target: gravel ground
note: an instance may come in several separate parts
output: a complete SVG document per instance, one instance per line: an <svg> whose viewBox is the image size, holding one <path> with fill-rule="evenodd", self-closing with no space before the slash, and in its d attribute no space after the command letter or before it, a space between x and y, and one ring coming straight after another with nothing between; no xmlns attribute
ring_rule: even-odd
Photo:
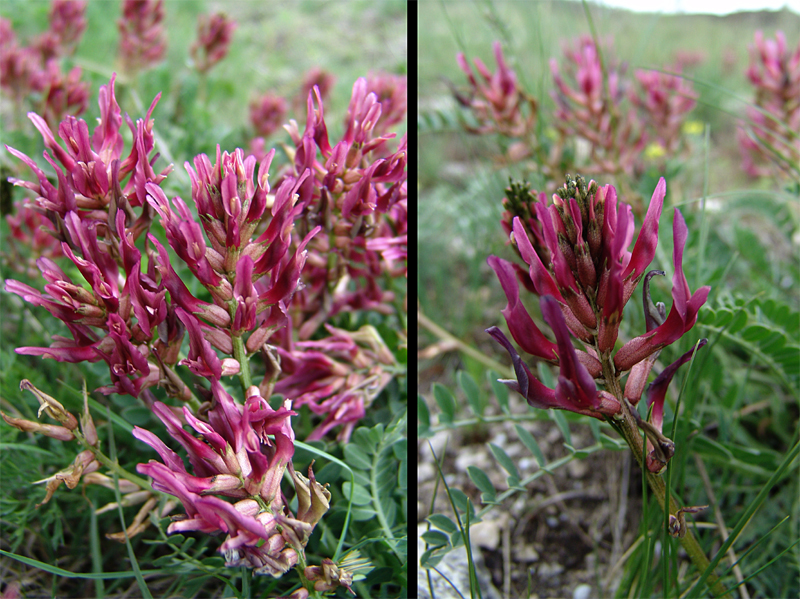
<svg viewBox="0 0 800 599"><path fill-rule="evenodd" d="M618 585L623 569L619 560L637 537L641 514L641 471L631 463L628 451L602 450L542 476L526 487L526 493L518 493L487 513L483 521L471 529L473 546L478 547L494 586L506 598L562 597L585 599L609 595ZM512 421L442 432L418 443L418 521L425 531L424 519L429 513L437 471L428 444L429 440L440 460L444 451L444 471L448 484L463 490L480 507L480 492L467 476L467 467L473 465L483 469L498 490L506 490L505 474L489 451L487 441L502 447L515 462L523 478L535 472L539 465L518 438ZM548 463L567 455L559 429L552 421L525 421L520 424L535 437ZM572 423L570 427L574 448L594 445L589 426ZM434 507L434 512L454 516L440 484ZM512 413L526 413L529 409L520 397L511 393ZM436 597L446 597L447 588L436 587ZM423 392L430 406L435 404L428 393ZM427 590L420 589L420 596L428 595Z"/></svg>

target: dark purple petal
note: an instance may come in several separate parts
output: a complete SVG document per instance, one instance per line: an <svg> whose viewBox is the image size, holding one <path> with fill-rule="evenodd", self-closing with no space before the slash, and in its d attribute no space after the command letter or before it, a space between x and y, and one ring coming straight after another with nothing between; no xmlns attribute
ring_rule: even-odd
<svg viewBox="0 0 800 599"><path fill-rule="evenodd" d="M540 295L552 295L558 300L564 302L561 294L555 282L537 254L531 244L524 227L519 217L515 217L513 221L513 231L515 240L518 248L523 259L530 267L530 277L533 282L536 292Z"/></svg>
<svg viewBox="0 0 800 599"><path fill-rule="evenodd" d="M661 214L666 191L665 178L661 177L654 191L643 223L628 265L623 274L624 279L632 278L637 280L651 262L655 254L658 241L658 224Z"/></svg>
<svg viewBox="0 0 800 599"><path fill-rule="evenodd" d="M508 300L508 304L502 312L514 340L527 353L552 361L555 357L556 345L544 336L535 324L520 300L518 281L512 264L495 256L491 256L486 260L496 273Z"/></svg>
<svg viewBox="0 0 800 599"><path fill-rule="evenodd" d="M650 422L659 432L662 431L663 417L663 406L666 393L669 385L679 367L691 360L695 352L707 344L707 339L703 338L697 343L696 347L684 354L677 360L664 369L648 387L646 394L647 398L648 408L652 407Z"/></svg>
<svg viewBox="0 0 800 599"><path fill-rule="evenodd" d="M594 408L597 404L597 390L593 379L586 368L578 360L575 349L571 341L569 332L558 302L550 296L543 296L540 301L543 317L553 330L557 340L560 372L559 382L556 388L556 397L565 402L570 402L581 409Z"/></svg>

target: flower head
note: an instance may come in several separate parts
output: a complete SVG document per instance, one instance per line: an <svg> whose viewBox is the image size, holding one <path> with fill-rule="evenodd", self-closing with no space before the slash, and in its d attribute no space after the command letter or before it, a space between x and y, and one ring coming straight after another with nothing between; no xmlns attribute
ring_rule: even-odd
<svg viewBox="0 0 800 599"><path fill-rule="evenodd" d="M195 67L200 73L205 73L224 58L227 54L232 40L233 33L237 25L223 13L217 13L212 15L202 14L198 16L198 39L192 46L190 52L195 62Z"/></svg>
<svg viewBox="0 0 800 599"><path fill-rule="evenodd" d="M755 105L747 108L748 122L739 126L737 133L745 171L752 176L768 175L774 172L785 172L797 178L800 174L797 166L800 162L800 137L796 133L800 127L800 40L795 51L790 54L783 31L777 31L775 39L765 39L761 30L755 33L755 43L749 47L750 63L746 73L756 92Z"/></svg>
<svg viewBox="0 0 800 599"><path fill-rule="evenodd" d="M267 137L276 131L284 124L287 112L287 104L284 98L273 93L267 92L254 101L250 103L250 121L257 135Z"/></svg>
<svg viewBox="0 0 800 599"><path fill-rule="evenodd" d="M471 96L467 98L457 95L459 102L470 109L479 123L478 127L470 130L477 133L499 132L512 137L520 137L530 130L535 120L536 110L536 103L525 95L518 84L516 74L506 63L500 42L495 41L493 47L498 69L493 74L478 57L473 60L475 68L481 80L477 79L463 53L459 53L456 58L460 68L467 75L471 88ZM526 103L531 106L528 115L523 114Z"/></svg>
<svg viewBox="0 0 800 599"><path fill-rule="evenodd" d="M705 287L691 294L682 269L683 250L688 230L677 208L674 219L674 254L673 307L665 318L663 306L655 306L649 296L649 274L645 282L645 305L647 332L624 345L612 358L624 308L653 258L658 240L658 224L666 191L663 177L657 185L633 250L627 250L635 234L631 207L617 203L616 189L612 186L598 187L594 180L588 184L579 176L574 179L568 176L566 185L555 194L549 207L542 201L532 202L537 219L531 224L541 226L541 242L551 259L547 267L532 244L520 217L514 217L511 238L529 271L516 270L511 263L492 256L487 260L498 276L509 303L503 313L512 336L524 351L557 365L560 372L556 389L549 389L534 378L511 344L495 326L487 330L511 355L518 381L503 381L522 394L534 407L555 407L601 418L619 412L621 399L604 390L597 390L593 379L618 375L633 368L629 381L638 391L636 395L625 394L632 403L638 402L655 353L678 339L694 325L699 308L705 302L709 289ZM555 344L540 330L520 301L517 277L527 281L540 297L542 316L555 335ZM585 351L573 348L570 334L584 343ZM603 371L603 363L611 364L612 372Z"/></svg>
<svg viewBox="0 0 800 599"><path fill-rule="evenodd" d="M164 5L163 0L124 0L122 10L122 18L117 22L120 35L119 47L118 52L126 72L133 73L152 67L164 57L166 50L165 33L163 24L164 16Z"/></svg>
<svg viewBox="0 0 800 599"><path fill-rule="evenodd" d="M289 419L295 414L288 399L278 410L273 410L255 386L250 388L244 405L240 405L225 391L217 380L212 380L213 404L205 421L197 417L186 407L182 419L161 402L154 403L154 411L166 426L169 433L187 452L194 474L189 474L179 456L150 431L135 426L133 435L154 448L163 461L152 460L137 467L138 471L151 477L154 489L176 496L186 509L186 516L174 520L167 530L171 533L197 530L208 533L224 532L228 534L220 548L229 566L246 565L255 568L256 573L278 577L296 564L314 527L329 506L330 493L315 480L310 469L308 479L294 472L290 462L294 452L294 436ZM299 508L295 517L289 511L279 486L286 468L294 476ZM187 423L201 438L196 437L182 428ZM234 498L235 503L226 502L222 497Z"/></svg>

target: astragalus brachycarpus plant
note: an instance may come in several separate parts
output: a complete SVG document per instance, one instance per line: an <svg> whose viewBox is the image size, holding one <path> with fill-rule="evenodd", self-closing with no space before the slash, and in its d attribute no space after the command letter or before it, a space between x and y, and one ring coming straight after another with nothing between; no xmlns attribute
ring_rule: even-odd
<svg viewBox="0 0 800 599"><path fill-rule="evenodd" d="M505 219L512 218L511 241L529 269L515 269L511 263L491 255L487 261L497 274L509 303L502 312L515 341L527 353L558 366L559 374L554 390L537 380L509 340L496 326L486 330L510 353L517 380L500 381L521 394L534 408L567 410L607 421L625 438L637 461L646 469L648 482L661 506L670 512L670 533L680 538L684 547L701 572L709 562L683 521L682 514L694 508L679 507L667 494L661 475L675 451L674 442L662 433L663 406L668 386L678 368L691 359L695 351L707 343L705 339L661 372L647 389L648 418L644 421L635 407L645 392L646 381L661 350L689 332L696 322L698 310L705 302L711 288L704 286L692 293L683 271L683 255L688 231L680 211L676 207L673 220L673 272L672 305L668 315L663 303L654 304L648 288L651 276L664 275L663 271L645 272L656 252L659 225L667 184L662 177L654 192L633 250L628 250L635 232L631 207L618 201L615 187L568 176L548 206L545 197L520 186L513 186L506 203ZM646 331L616 349L618 334L625 307L643 279L642 296ZM518 276L539 296L542 315L556 339L552 342L536 325L520 299ZM544 262L529 238L527 230L547 253ZM524 205L527 223L514 213ZM583 350L573 347L572 337L581 342ZM644 431L647 441L646 449L638 428Z"/></svg>

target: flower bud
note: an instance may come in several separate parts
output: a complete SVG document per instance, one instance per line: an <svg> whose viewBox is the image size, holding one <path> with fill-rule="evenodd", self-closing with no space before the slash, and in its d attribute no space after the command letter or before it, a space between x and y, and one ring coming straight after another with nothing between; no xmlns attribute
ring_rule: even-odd
<svg viewBox="0 0 800 599"><path fill-rule="evenodd" d="M30 390L34 394L41 405L37 415L40 417L43 410L52 418L60 422L65 427L70 430L75 430L78 426L78 420L62 406L57 400L34 387L28 379L23 379L20 383L20 389Z"/></svg>

